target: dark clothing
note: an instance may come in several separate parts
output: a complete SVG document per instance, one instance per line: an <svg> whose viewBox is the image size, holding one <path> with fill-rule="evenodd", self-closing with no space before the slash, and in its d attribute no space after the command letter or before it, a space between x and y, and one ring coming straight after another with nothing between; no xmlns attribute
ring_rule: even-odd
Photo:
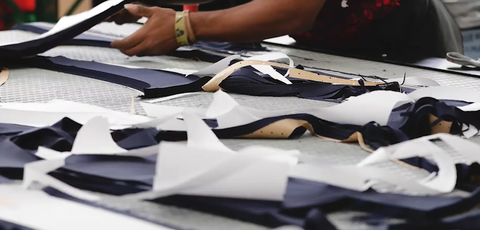
<svg viewBox="0 0 480 230"><path fill-rule="evenodd" d="M442 3L438 0L327 0L319 15L314 27L307 33L292 35L298 43L321 49L346 53L352 53L376 57L382 57L385 53L389 58L400 59L408 59L430 57L445 57L445 53L454 51L459 52L463 51L461 35L458 27Z"/></svg>

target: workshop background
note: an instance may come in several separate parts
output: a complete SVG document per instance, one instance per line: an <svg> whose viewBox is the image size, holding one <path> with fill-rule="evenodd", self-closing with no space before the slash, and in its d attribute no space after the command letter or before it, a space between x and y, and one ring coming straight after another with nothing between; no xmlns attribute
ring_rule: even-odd
<svg viewBox="0 0 480 230"><path fill-rule="evenodd" d="M87 10L103 1L104 0L0 0L0 30L4 30L9 28L15 24L29 22L41 21L48 22L54 22L64 15L69 15L81 12ZM480 58L480 0L442 0L456 20L462 31L465 55L476 58ZM222 0L199 6L201 11L215 10L230 7L248 2L250 0ZM144 3L157 2L154 0L145 0ZM172 7L177 10L181 10L182 6Z"/></svg>

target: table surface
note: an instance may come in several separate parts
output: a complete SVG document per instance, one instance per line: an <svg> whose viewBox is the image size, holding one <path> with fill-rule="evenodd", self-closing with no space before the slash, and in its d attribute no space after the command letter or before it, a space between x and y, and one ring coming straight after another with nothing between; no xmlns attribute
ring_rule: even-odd
<svg viewBox="0 0 480 230"><path fill-rule="evenodd" d="M61 99L91 104L123 112L131 112L133 97L137 114L145 114L139 103L138 92L123 86L79 76L40 69L23 68L11 70L9 79L6 84L0 87L0 102L46 102L53 99ZM401 78L406 73L408 77L420 77L433 79L444 86L451 86L480 89L480 79L476 78L427 70L312 52L270 45L265 45L272 50L282 52L293 58L296 64L314 67L368 75L375 75L387 78ZM121 210L129 210L132 214L186 229L205 230L234 230L247 229L258 230L266 228L252 224L194 211L144 202L121 201L113 198L108 198L101 202L102 205ZM356 144L339 144L308 135L304 136L298 139L290 140L222 140L231 149L239 149L251 145L263 145L286 149L298 149L314 163L355 164L368 155ZM209 63L188 60L165 56L151 57L127 57L115 49L92 47L59 46L41 55L48 56L63 56L74 59L120 64L134 65L144 67L160 69L169 68L177 68L197 70L209 65ZM334 105L333 103L288 97L257 97L241 95L231 95L241 104L260 109L275 110L313 107L317 106L324 107ZM195 107L208 107L212 99L212 93L200 93L156 103L167 105ZM327 216L339 229L368 229L369 226L351 221L352 217L360 213L346 211L337 213L332 213ZM424 172L397 164L386 163L379 166L413 179L425 176ZM5 31L0 33L0 43L23 40L36 36L32 33L21 31ZM387 184L379 184L376 188L387 190L393 189ZM480 143L480 137L472 140Z"/></svg>

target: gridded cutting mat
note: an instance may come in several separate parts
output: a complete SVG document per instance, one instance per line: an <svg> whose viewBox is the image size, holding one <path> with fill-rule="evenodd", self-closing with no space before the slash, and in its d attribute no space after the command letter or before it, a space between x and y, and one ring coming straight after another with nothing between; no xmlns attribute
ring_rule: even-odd
<svg viewBox="0 0 480 230"><path fill-rule="evenodd" d="M131 112L132 100L135 105L137 113L143 114L138 97L138 92L125 87L105 82L73 75L38 69L11 69L10 78L4 86L0 87L0 102L44 102L54 99L62 99L91 104L123 112ZM366 75L375 75L388 78L400 78L405 73L410 77L422 77L431 78L443 85L480 89L480 79L444 73L342 57L274 46L268 46L273 50L285 53L294 58L296 64L301 64L305 66L329 69ZM136 215L149 219L188 229L205 230L222 230L265 229L264 227L225 218L183 209L144 202L126 202L111 198L107 198L102 204L116 209L127 210ZM262 145L285 149L298 149L309 162L317 164L355 164L368 155L358 145L334 143L306 134L301 138L294 140L224 140L223 142L232 149L239 149L252 145ZM176 68L198 70L208 65L208 63L163 56L159 57L131 58L124 55L115 49L91 47L60 46L49 51L42 55L51 56L64 56L73 59L140 66L157 69ZM256 97L241 95L232 95L240 104L263 110L271 110L294 109L331 106L332 103L288 97L283 98L269 97ZM200 93L155 103L166 105L193 107L208 107L212 100L212 93ZM331 213L328 218L341 229L368 229L368 226L352 222L351 217L360 214L353 212ZM397 164L385 163L380 166L412 179L426 176L425 172L417 170ZM18 31L0 32L0 44L31 38L36 35L31 33ZM387 184L380 184L377 188L391 191L391 187ZM480 138L473 139L480 143Z"/></svg>

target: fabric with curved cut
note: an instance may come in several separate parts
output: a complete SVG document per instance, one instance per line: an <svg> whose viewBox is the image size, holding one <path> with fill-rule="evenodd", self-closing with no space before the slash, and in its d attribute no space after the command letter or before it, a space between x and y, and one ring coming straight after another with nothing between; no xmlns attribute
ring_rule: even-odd
<svg viewBox="0 0 480 230"><path fill-rule="evenodd" d="M118 66L105 64L94 62L73 60L63 57L54 57L50 58L42 57L37 57L21 61L30 66L73 74L105 81L125 86L142 91L145 98L152 98L172 95L180 93L202 91L201 86L205 84L209 78L202 78L195 76L189 76L185 77L184 75L165 71L145 69L134 69Z"/></svg>
<svg viewBox="0 0 480 230"><path fill-rule="evenodd" d="M106 2L89 11L87 14L92 13L82 20L64 28L60 28L53 33L53 28L50 34L39 37L35 39L19 43L0 46L0 59L17 59L32 56L46 51L59 45L71 39L80 34L114 14L123 9L124 4L133 2L133 0L121 0L123 1L112 2ZM79 15L69 17L79 17Z"/></svg>

